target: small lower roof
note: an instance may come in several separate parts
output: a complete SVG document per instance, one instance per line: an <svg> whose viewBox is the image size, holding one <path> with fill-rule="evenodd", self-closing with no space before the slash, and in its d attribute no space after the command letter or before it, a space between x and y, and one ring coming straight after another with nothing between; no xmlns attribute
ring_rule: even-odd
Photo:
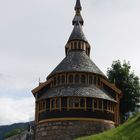
<svg viewBox="0 0 140 140"><path fill-rule="evenodd" d="M115 102L116 102L113 98L109 96L106 92L100 89L93 85L94 86L84 86L75 85L71 86L64 86L48 89L50 90L46 91L47 92L38 99L41 99L55 97L62 97L71 96L75 97L73 96L86 97L93 97L103 99L109 100Z"/></svg>

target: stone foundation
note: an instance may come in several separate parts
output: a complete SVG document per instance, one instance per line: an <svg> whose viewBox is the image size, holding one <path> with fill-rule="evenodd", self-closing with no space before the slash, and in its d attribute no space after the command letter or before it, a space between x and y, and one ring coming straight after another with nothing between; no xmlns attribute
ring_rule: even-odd
<svg viewBox="0 0 140 140"><path fill-rule="evenodd" d="M97 133L113 128L114 128L114 126L113 122L104 120L96 120L92 121L88 120L89 121L77 120L69 120L65 121L61 121L45 122L36 126L36 132L35 137L36 139L34 140L71 140L75 138L81 137L82 136L86 136Z"/></svg>

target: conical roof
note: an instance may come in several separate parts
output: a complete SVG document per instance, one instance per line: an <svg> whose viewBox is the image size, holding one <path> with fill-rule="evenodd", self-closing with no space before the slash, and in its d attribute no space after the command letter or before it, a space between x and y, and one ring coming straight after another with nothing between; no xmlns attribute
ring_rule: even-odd
<svg viewBox="0 0 140 140"><path fill-rule="evenodd" d="M84 34L81 26L79 22L78 24L75 25L71 34L68 40L68 42L76 40L79 40L87 42L87 40Z"/></svg>
<svg viewBox="0 0 140 140"><path fill-rule="evenodd" d="M66 72L86 72L95 73L100 75L105 76L102 72L90 58L91 57L88 57L86 53L84 53L86 52L81 50L73 51L71 50L68 54L58 65L51 73L48 77L57 73Z"/></svg>
<svg viewBox="0 0 140 140"><path fill-rule="evenodd" d="M72 25L75 25L79 23L82 25L84 24L84 21L81 15L79 14L78 16L77 13L74 17L73 22L72 20Z"/></svg>
<svg viewBox="0 0 140 140"><path fill-rule="evenodd" d="M76 0L75 10L82 10L82 6L81 5L80 0Z"/></svg>

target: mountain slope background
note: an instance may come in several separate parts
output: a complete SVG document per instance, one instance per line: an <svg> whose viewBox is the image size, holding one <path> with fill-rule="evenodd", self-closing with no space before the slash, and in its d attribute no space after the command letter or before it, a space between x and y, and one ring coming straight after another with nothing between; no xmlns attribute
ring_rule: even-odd
<svg viewBox="0 0 140 140"><path fill-rule="evenodd" d="M10 125L8 125L0 126L0 140L4 140L8 134L10 134L12 131L17 130L23 130L27 129L28 125L28 122L24 123L17 123Z"/></svg>
<svg viewBox="0 0 140 140"><path fill-rule="evenodd" d="M75 139L78 140L140 140L140 113L135 114L133 117L132 117L128 119L125 123L119 126L118 127L108 131L98 134L86 137Z"/></svg>

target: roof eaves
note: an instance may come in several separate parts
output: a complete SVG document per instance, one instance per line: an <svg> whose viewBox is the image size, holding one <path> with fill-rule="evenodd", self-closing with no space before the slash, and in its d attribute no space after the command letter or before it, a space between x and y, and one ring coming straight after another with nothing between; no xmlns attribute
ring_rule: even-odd
<svg viewBox="0 0 140 140"><path fill-rule="evenodd" d="M39 84L39 86L38 86L31 91L34 95L35 94L43 88L49 84L52 80L53 79L50 79L44 82Z"/></svg>
<svg viewBox="0 0 140 140"><path fill-rule="evenodd" d="M104 83L117 93L120 94L123 92L119 89L113 84L110 83L106 80L104 79L100 80Z"/></svg>

